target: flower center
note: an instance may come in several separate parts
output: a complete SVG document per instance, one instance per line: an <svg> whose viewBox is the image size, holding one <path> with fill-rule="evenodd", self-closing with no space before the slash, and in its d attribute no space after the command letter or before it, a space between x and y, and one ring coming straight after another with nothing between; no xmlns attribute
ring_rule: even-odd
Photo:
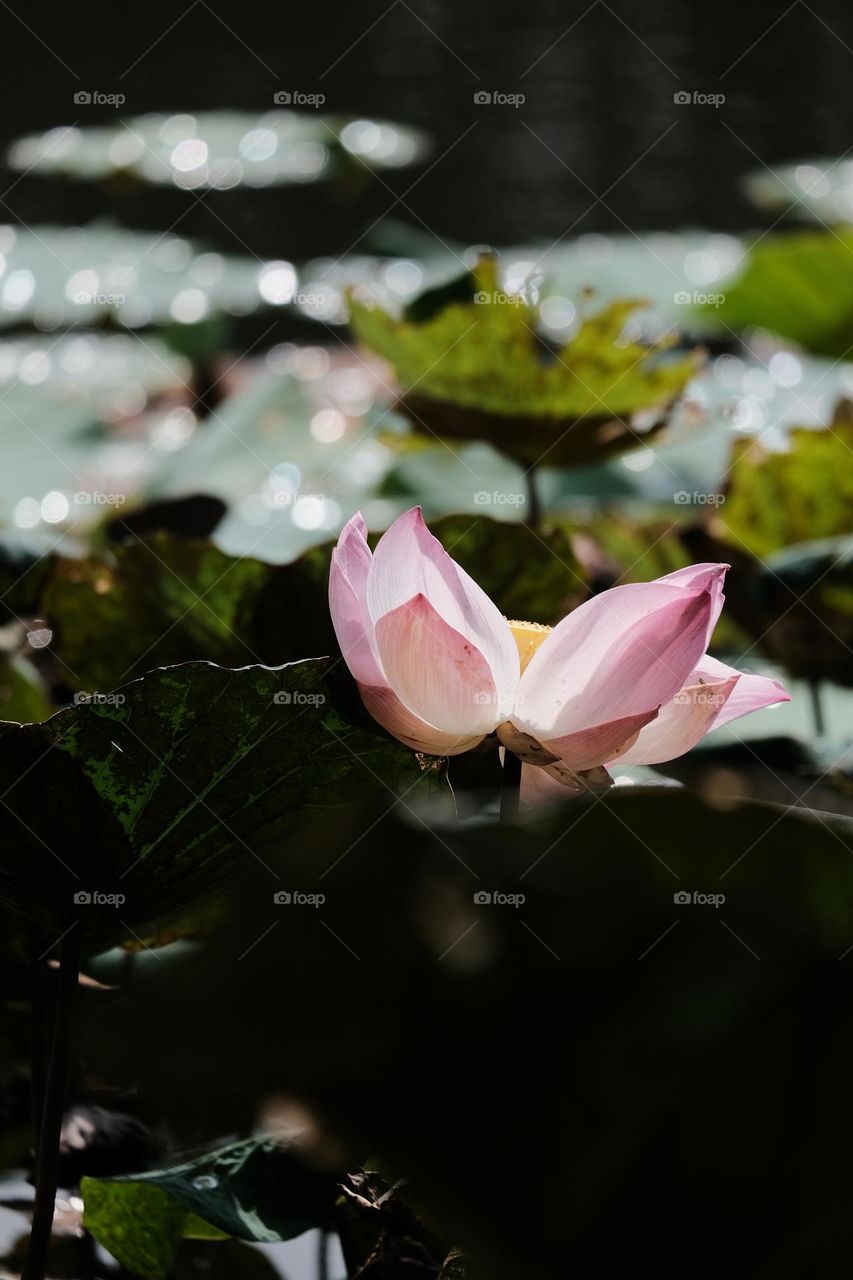
<svg viewBox="0 0 853 1280"><path fill-rule="evenodd" d="M514 620L508 620L508 624L516 643L520 659L521 673L525 670L537 649L551 631L551 627L539 623Z"/></svg>

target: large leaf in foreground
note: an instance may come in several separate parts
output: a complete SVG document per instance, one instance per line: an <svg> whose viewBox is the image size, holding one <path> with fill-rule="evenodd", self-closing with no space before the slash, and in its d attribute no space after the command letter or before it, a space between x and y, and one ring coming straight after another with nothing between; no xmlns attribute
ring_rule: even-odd
<svg viewBox="0 0 853 1280"><path fill-rule="evenodd" d="M0 902L14 913L17 926L4 942L40 952L73 925L91 946L126 940L165 917L181 917L212 897L233 874L260 858L269 842L309 823L327 823L337 806L371 791L389 800L398 792L444 785L436 762L426 766L367 719L342 668L327 659L306 661L276 669L254 666L234 671L199 662L155 671L105 697L64 711L37 725L0 724Z"/></svg>
<svg viewBox="0 0 853 1280"><path fill-rule="evenodd" d="M335 1177L310 1169L297 1154L269 1138L254 1138L230 1145L169 1168L111 1179L86 1178L81 1185L85 1207L84 1223L97 1240L135 1274L149 1280L167 1280L181 1238L225 1235L259 1243L286 1240L327 1223L338 1192Z"/></svg>
<svg viewBox="0 0 853 1280"><path fill-rule="evenodd" d="M562 1280L568 1274L703 1276L724 1272L734 1251L745 1249L743 1274L791 1277L844 1274L853 1179L845 1136L852 1122L853 1027L849 1015L850 966L853 962L853 822L849 819L738 801L724 772L708 804L682 791L616 789L600 798L578 800L519 829L488 824L430 833L392 817L377 823L351 856L340 856L375 820L365 813L305 844L297 855L328 892L322 916L355 957L304 911L266 935L238 965L233 961L276 917L248 885L235 918L216 944L182 962L149 966L135 1006L108 997L99 1034L90 1022L86 1037L122 1079L162 1081L162 1038L170 1043L171 1106L202 1123L215 1098L220 1122L251 1097L286 1092L304 1096L355 1150L371 1150L393 1177L410 1176L441 1232L481 1263L488 1280ZM299 971L300 981L288 984L286 1018L270 1009L270 977ZM191 1018L183 995L193 990Z"/></svg>

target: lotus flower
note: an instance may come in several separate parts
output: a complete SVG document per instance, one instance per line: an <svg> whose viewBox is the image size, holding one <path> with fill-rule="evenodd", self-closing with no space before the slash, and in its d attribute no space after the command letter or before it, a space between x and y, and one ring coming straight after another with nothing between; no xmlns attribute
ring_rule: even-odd
<svg viewBox="0 0 853 1280"><path fill-rule="evenodd" d="M683 755L710 729L790 696L776 680L740 672L706 655L708 644L723 605L723 580L728 565L708 563L690 566L648 583L619 585L585 602L554 627L506 619L493 602L429 532L417 507L397 518L371 553L360 514L347 523L333 552L330 576L330 610L339 645L368 711L391 734L415 750L434 755L455 755L475 748L491 735L529 764L539 765L561 780L577 786L577 775L612 763L655 764Z"/></svg>

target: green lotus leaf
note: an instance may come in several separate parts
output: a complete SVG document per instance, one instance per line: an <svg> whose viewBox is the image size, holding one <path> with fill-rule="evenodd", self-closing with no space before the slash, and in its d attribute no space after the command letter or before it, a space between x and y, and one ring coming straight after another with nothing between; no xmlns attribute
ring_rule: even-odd
<svg viewBox="0 0 853 1280"><path fill-rule="evenodd" d="M853 341L853 231L848 226L829 231L797 231L764 236L749 252L743 272L726 290L723 303L717 307L708 307L704 313L729 332L759 327L780 335L815 354L835 358L846 356Z"/></svg>
<svg viewBox="0 0 853 1280"><path fill-rule="evenodd" d="M238 1142L168 1168L108 1179L84 1178L81 1188L85 1203L84 1222L91 1234L134 1274L146 1280L168 1280L181 1238L220 1239L232 1237L255 1242L271 1242L290 1239L328 1221L337 1193L337 1181L328 1174L311 1170L295 1153L271 1139L261 1137Z"/></svg>
<svg viewBox="0 0 853 1280"><path fill-rule="evenodd" d="M6 951L16 956L41 954L74 927L83 950L95 951L143 937L185 936L210 917L210 903L248 867L266 867L263 851L272 840L328 822L338 808L373 791L390 803L399 795L448 795L440 763L425 763L370 721L340 663L320 658L273 669L255 665L233 671L200 661L157 670L111 693L97 695L38 724L0 723L0 904L9 916L2 934ZM269 870L269 894L281 885Z"/></svg>
<svg viewBox="0 0 853 1280"><path fill-rule="evenodd" d="M550 352L538 334L538 309L523 297L502 292L495 258L483 257L465 280L467 300L462 300L459 287L447 288L427 306L417 304L399 319L369 301L351 295L351 323L358 340L390 361L401 386L400 406L417 434L464 439L484 439L521 462L582 465L631 447L664 425L667 412L697 370L695 358L666 356L662 343L647 345L625 338L625 327L642 302L616 301L583 321L575 335L560 349Z"/></svg>
<svg viewBox="0 0 853 1280"><path fill-rule="evenodd" d="M62 684L82 691L109 690L150 668L205 658L230 667L259 661L270 665L338 652L328 613L328 576L332 543L310 549L289 565L272 565L256 559L229 556L207 541L186 540L163 531L78 559L53 555L24 566L9 597L17 615L42 617L53 632L51 651L57 657ZM536 533L522 525L488 519L452 516L435 522L431 529L450 553L477 579L506 615L551 622L564 615L583 583L567 534L552 526ZM8 719L43 718L8 714Z"/></svg>
<svg viewBox="0 0 853 1280"><path fill-rule="evenodd" d="M853 533L853 422L848 404L842 401L831 424L823 429L794 428L789 435L789 447L786 452L768 453L753 439L735 443L727 483L726 500L719 513L719 524L737 547L748 549L759 558L792 544Z"/></svg>

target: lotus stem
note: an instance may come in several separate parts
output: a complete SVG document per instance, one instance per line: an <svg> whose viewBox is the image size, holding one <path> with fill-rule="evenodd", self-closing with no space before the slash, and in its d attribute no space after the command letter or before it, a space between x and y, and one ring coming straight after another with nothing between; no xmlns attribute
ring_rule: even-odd
<svg viewBox="0 0 853 1280"><path fill-rule="evenodd" d="M22 1280L44 1280L54 1216L57 1184L60 1139L69 1065L71 1018L79 970L76 924L67 932L60 945L60 967L50 1060L45 1080L44 1105L41 1117L39 1144L36 1161L36 1188L31 1233Z"/></svg>
<svg viewBox="0 0 853 1280"><path fill-rule="evenodd" d="M809 685L814 727L816 738L825 738L826 728L821 691L820 681L816 679L810 679Z"/></svg>
<svg viewBox="0 0 853 1280"><path fill-rule="evenodd" d="M519 756L508 749L504 749L504 756L500 808L500 818L502 822L511 822L517 817L519 809L522 762Z"/></svg>
<svg viewBox="0 0 853 1280"><path fill-rule="evenodd" d="M320 1229L317 1244L317 1272L318 1280L329 1280L330 1273L329 1264L329 1250L330 1232L325 1226Z"/></svg>
<svg viewBox="0 0 853 1280"><path fill-rule="evenodd" d="M540 525L542 517L542 511L538 488L536 466L532 464L523 472L523 478L526 486L527 502L527 520L524 522L536 528Z"/></svg>
<svg viewBox="0 0 853 1280"><path fill-rule="evenodd" d="M33 959L30 966L30 1065L32 1143L35 1181L38 1177L38 1165L42 1118L45 1098L45 1081L47 1050L46 1034L48 1001L47 996L48 973L42 961Z"/></svg>

